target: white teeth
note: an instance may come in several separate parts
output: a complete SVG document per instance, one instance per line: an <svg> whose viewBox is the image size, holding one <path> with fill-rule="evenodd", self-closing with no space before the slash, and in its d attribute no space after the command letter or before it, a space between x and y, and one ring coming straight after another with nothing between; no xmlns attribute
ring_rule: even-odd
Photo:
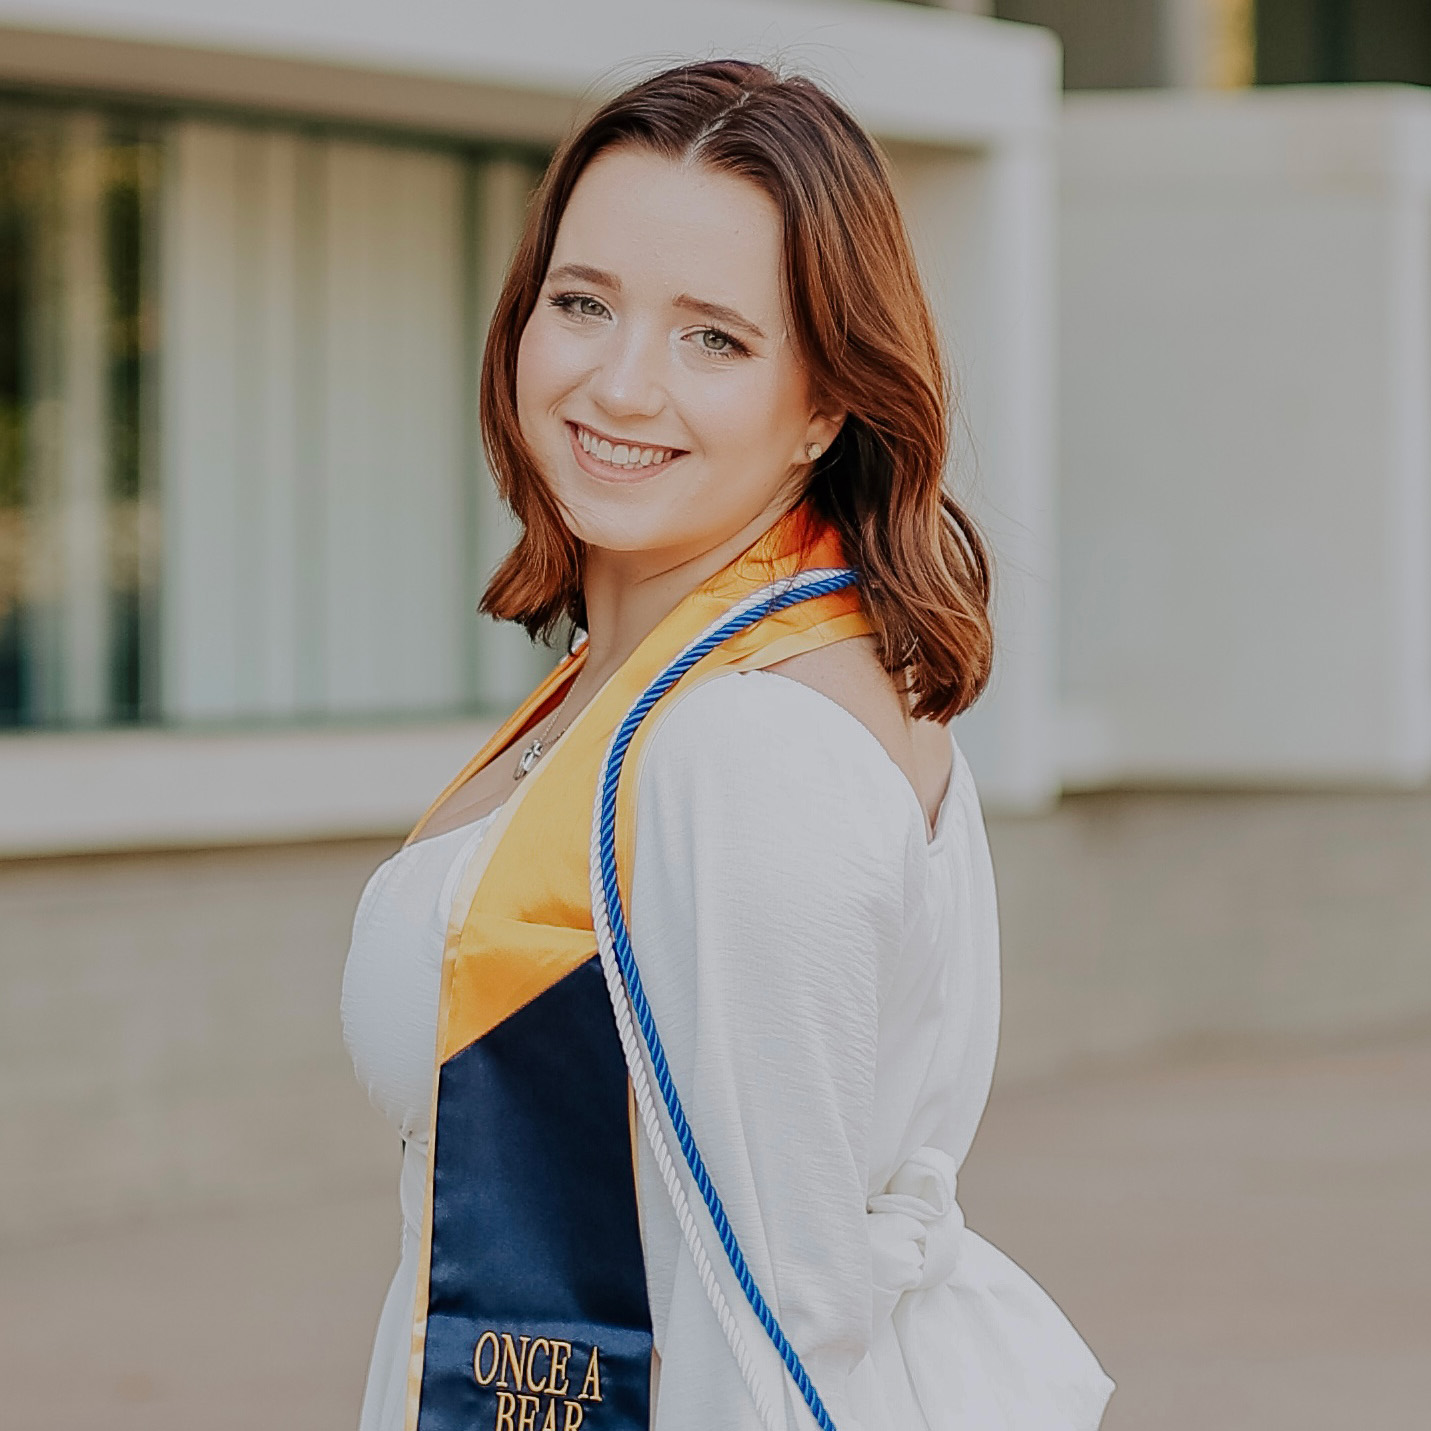
<svg viewBox="0 0 1431 1431"><path fill-rule="evenodd" d="M644 448L628 443L612 443L605 439L599 438L578 425L577 429L578 441L584 451L611 465L636 470L643 467L662 464L675 454L669 449L659 448Z"/></svg>

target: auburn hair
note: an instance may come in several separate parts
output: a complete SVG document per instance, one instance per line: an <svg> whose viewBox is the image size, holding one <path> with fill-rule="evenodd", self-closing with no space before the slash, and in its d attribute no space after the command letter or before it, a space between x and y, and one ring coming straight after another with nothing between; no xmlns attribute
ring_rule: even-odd
<svg viewBox="0 0 1431 1431"><path fill-rule="evenodd" d="M492 317L481 373L481 430L497 488L521 524L521 535L487 585L480 608L495 618L519 622L535 637L548 637L564 619L584 626L583 555L519 430L516 395L518 345L545 280L560 220L582 171L599 154L624 145L737 175L757 185L776 203L783 222L783 285L793 339L821 409L849 414L830 448L813 465L804 501L835 528L856 571L884 667L912 694L915 715L944 721L971 705L986 684L992 660L991 571L988 552L973 522L945 487L950 405L939 341L881 151L853 117L813 81L746 61L718 60L674 67L640 82L605 104L561 145L538 188Z"/></svg>

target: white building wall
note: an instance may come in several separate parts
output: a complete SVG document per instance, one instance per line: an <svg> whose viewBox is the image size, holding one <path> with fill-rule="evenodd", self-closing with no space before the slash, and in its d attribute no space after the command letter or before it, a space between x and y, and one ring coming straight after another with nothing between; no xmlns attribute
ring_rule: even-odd
<svg viewBox="0 0 1431 1431"><path fill-rule="evenodd" d="M1061 787L1057 731L1056 505L1053 481L1056 339L1053 175L1045 135L1032 134L989 150L962 154L904 145L893 148L896 185L950 358L955 404L951 482L979 523L994 558L996 654L989 690L956 724L957 736L979 775L986 796L1003 809L1034 809L1048 803Z"/></svg>
<svg viewBox="0 0 1431 1431"><path fill-rule="evenodd" d="M1076 787L1123 781L1419 783L1431 773L1431 301L1431 95L1390 88L1255 91L1239 95L1070 96L1065 120L1062 273L1062 614L1067 780Z"/></svg>

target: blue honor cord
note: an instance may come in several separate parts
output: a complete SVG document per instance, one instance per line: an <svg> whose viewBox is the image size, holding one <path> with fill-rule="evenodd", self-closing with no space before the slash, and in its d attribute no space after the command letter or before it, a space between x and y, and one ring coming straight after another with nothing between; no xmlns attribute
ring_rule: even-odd
<svg viewBox="0 0 1431 1431"><path fill-rule="evenodd" d="M600 880L609 919L615 959L648 1055L653 1074L685 1162L706 1207L729 1264L744 1295L821 1431L835 1431L834 1424L798 1354L793 1348L755 1280L698 1147L673 1080L636 963L618 885L616 858L616 803L621 770L635 732L655 705L693 666L722 643L779 610L854 586L859 576L849 568L808 572L776 584L767 600L745 604L690 645L658 675L628 711L611 742L601 773L598 839Z"/></svg>

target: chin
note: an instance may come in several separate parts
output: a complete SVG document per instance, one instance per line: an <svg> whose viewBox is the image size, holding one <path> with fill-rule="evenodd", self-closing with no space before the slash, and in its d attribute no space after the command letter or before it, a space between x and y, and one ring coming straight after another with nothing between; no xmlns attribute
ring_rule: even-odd
<svg viewBox="0 0 1431 1431"><path fill-rule="evenodd" d="M627 554L665 550L691 544L694 537L687 531L677 531L661 523L641 522L628 512L589 516L569 522L570 529L585 546L598 550ZM707 545L715 545L714 539Z"/></svg>
<svg viewBox="0 0 1431 1431"><path fill-rule="evenodd" d="M631 553L662 549L687 543L695 536L688 526L674 517L666 501L650 501L652 494L629 491L616 494L582 492L558 492L558 498L569 530L585 545L602 550Z"/></svg>

